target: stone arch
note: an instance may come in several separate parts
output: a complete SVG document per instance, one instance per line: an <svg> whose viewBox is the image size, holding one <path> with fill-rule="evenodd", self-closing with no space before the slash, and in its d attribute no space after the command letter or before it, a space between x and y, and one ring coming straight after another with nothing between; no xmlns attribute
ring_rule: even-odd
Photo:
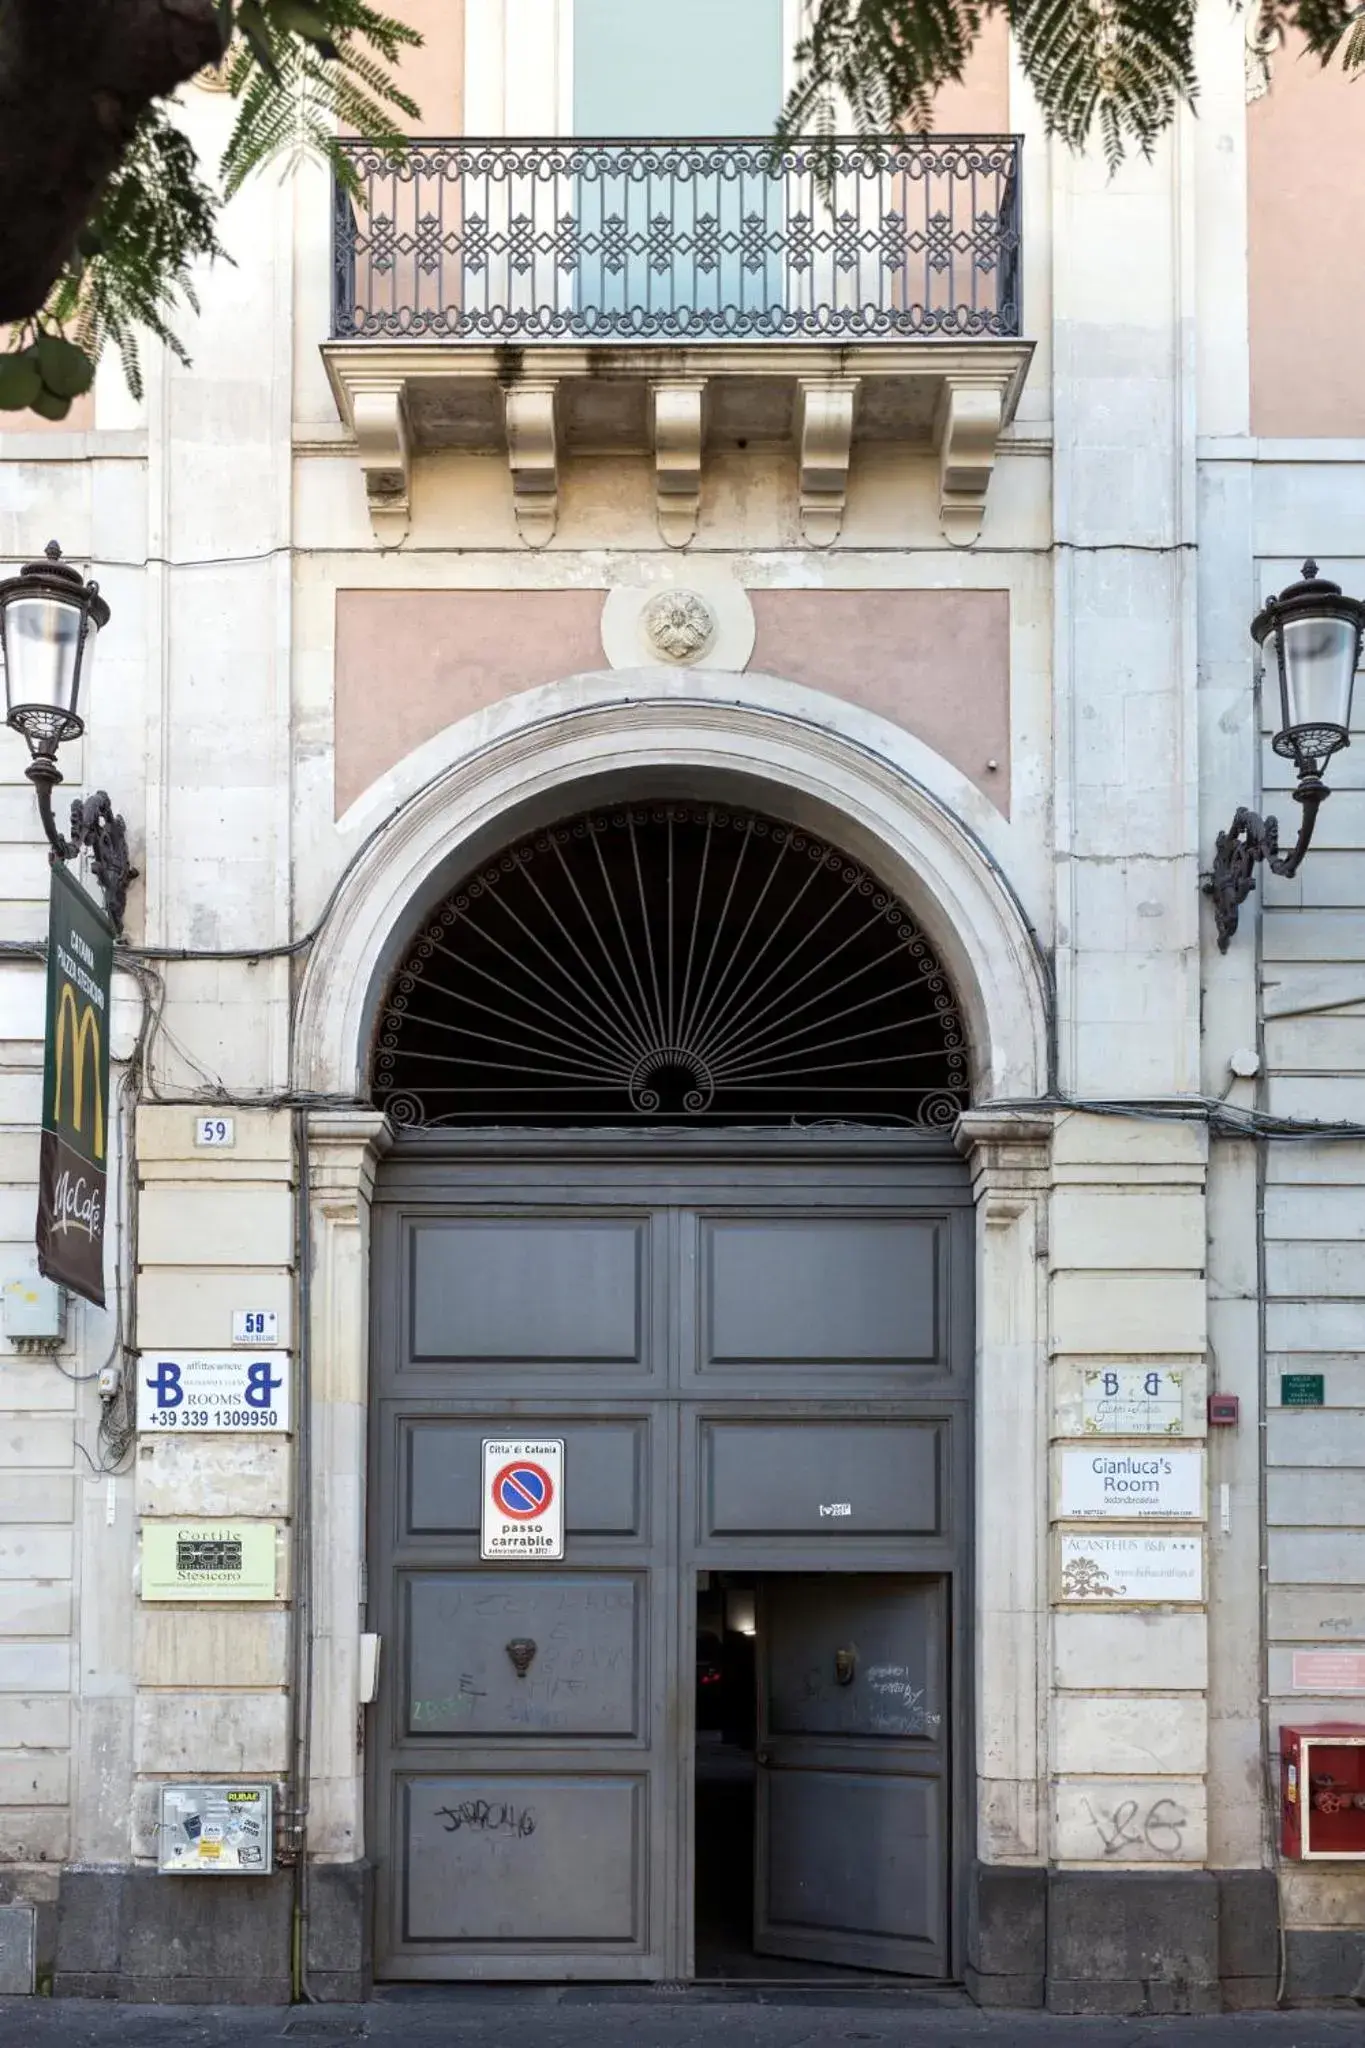
<svg viewBox="0 0 1365 2048"><path fill-rule="evenodd" d="M363 1093L362 1068L373 1010L398 950L418 920L464 870L560 813L625 794L680 795L704 788L824 835L867 864L915 913L958 990L973 1050L973 1101L1036 1096L1048 1086L1050 1009L1048 964L990 839L1001 839L1003 822L977 789L933 751L878 718L780 679L649 669L579 677L527 692L451 727L386 776L341 820L342 842L354 848L309 956L296 1016L294 1080L299 1089L335 1097Z"/></svg>

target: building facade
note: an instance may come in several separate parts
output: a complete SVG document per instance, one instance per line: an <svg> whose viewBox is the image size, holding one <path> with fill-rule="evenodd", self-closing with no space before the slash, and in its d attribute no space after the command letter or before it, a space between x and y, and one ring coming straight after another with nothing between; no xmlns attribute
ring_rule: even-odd
<svg viewBox="0 0 1365 2048"><path fill-rule="evenodd" d="M1280 1730L1365 1720L1365 1387L1358 1270L1365 1225L1365 752L1338 756L1313 852L1292 881L1266 872L1223 953L1200 880L1235 808L1290 804L1247 629L1307 556L1365 595L1365 404L1348 267L1361 181L1345 82L1279 52L1264 77L1232 13L1200 11L1200 114L1116 174L1051 142L997 22L927 138L768 157L797 28L795 0L422 0L421 134L399 173L356 148L350 194L309 163L234 200L184 368L148 345L141 403L111 365L61 427L8 415L0 439L0 556L21 563L55 534L108 597L84 738L61 761L72 789L109 788L138 864L115 981L106 1310L72 1300L55 1335L0 1343L0 1977L69 1994L195 1999L363 1996L372 1980L678 1979L795 1964L963 1980L981 2001L1077 2011L1205 2010L1356 1991L1365 1979L1365 1876L1348 1855L1281 1852ZM0 1145L6 1302L32 1297L48 863L17 736L0 753ZM293 1397L278 1426L187 1431L136 1418L254 1315ZM273 1789L274 1870L216 1870L241 1831L164 1796L198 1786ZM557 1493L563 1554L489 1554L490 1486L505 1536ZM184 93L185 119L212 158L232 112L210 79Z"/></svg>

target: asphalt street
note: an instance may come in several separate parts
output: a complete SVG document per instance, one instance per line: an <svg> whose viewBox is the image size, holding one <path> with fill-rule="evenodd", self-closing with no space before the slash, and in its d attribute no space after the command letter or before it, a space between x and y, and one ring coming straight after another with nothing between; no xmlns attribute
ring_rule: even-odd
<svg viewBox="0 0 1365 2048"><path fill-rule="evenodd" d="M518 1990L513 1992L409 1993L356 2007L234 2008L143 2006L46 1999L0 1999L0 2048L243 2048L278 2042L306 2048L348 2048L351 2043L402 2043L404 2048L647 2048L840 2048L844 2044L868 2044L868 2048L976 2048L976 2044L1021 2044L1023 2048L1231 2048L1358 2048L1365 2044L1365 2008L1181 2019L1073 2020L1034 2014L982 2014L950 1993L909 1998L850 1992L734 1998Z"/></svg>

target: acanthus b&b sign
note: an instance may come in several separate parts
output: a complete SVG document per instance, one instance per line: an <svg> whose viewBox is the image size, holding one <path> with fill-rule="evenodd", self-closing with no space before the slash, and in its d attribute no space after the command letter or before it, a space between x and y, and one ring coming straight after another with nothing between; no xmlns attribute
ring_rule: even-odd
<svg viewBox="0 0 1365 2048"><path fill-rule="evenodd" d="M98 1306L104 1306L103 1257L107 1179L111 993L115 933L105 917L61 864L52 867L47 971L43 1106L36 1241L40 1271Z"/></svg>

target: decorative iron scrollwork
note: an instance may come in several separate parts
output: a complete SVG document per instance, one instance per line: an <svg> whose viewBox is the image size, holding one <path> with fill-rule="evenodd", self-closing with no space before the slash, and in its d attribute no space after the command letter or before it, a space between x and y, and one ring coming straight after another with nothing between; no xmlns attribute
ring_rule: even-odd
<svg viewBox="0 0 1365 2048"><path fill-rule="evenodd" d="M1212 869L1203 882L1204 892L1210 896L1214 910L1219 950L1225 953L1238 926L1240 905L1254 889L1256 869L1264 861L1273 873L1289 879L1297 872L1311 844L1318 810L1331 792L1318 774L1304 774L1292 795L1303 808L1299 832L1293 849L1280 853L1278 820L1273 816L1264 818L1247 807L1237 808L1230 827L1217 835Z"/></svg>
<svg viewBox="0 0 1365 2048"><path fill-rule="evenodd" d="M1019 282L1019 143L1012 137L813 142L775 151L770 141L613 143L418 141L398 157L373 144L342 140L354 183L334 186L333 336L491 341L1014 337L1021 332Z"/></svg>

